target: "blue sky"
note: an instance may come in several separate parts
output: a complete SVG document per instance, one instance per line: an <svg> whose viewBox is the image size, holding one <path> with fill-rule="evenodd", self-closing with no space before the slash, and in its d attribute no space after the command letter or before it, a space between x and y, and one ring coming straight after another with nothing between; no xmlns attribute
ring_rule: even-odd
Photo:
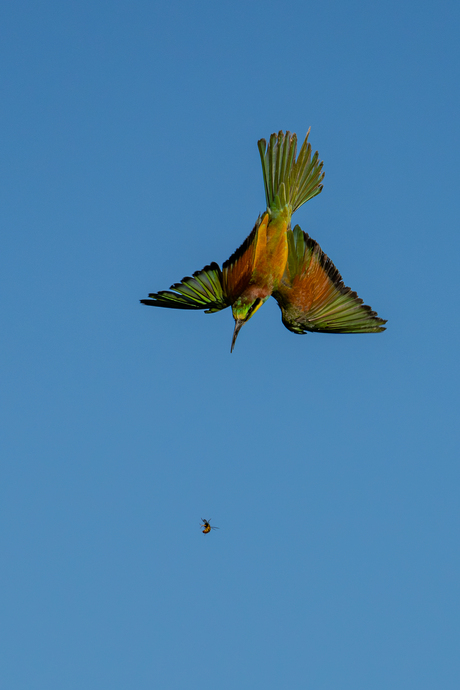
<svg viewBox="0 0 460 690"><path fill-rule="evenodd" d="M0 16L2 156L0 161L2 419L0 673L7 690L240 689L358 690L459 688L458 414L459 94L459 7L457 2L169 2L4 2ZM282 326L278 306L271 299L240 333L233 355L229 353L234 321L229 310L213 315L142 307L137 301L213 261L222 263L246 237L265 204L257 140L283 128L304 135L310 125L312 146L324 161L324 192L301 208L294 218L334 261L346 282L389 323L385 334L363 336L293 335ZM210 517L220 530L203 536L199 519Z"/></svg>

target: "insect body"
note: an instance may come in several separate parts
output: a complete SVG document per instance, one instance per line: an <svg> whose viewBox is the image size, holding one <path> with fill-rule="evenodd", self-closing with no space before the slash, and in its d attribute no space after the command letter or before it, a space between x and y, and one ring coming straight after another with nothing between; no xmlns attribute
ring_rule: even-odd
<svg viewBox="0 0 460 690"><path fill-rule="evenodd" d="M219 529L218 527L212 526L211 527L210 520L202 519L202 523L204 524L200 525L205 528L201 531L205 534L209 533L212 529Z"/></svg>

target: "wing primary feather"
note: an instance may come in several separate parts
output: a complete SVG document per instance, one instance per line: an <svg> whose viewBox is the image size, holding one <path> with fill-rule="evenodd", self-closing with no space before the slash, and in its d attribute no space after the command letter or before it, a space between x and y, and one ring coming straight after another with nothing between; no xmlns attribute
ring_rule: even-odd
<svg viewBox="0 0 460 690"><path fill-rule="evenodd" d="M199 271L194 272L192 276L185 276L181 282L173 284L169 290L149 294L150 299L140 300L144 305L182 309L204 309L210 313L226 308L230 304L223 290L222 272L217 263L213 262Z"/></svg>
<svg viewBox="0 0 460 690"><path fill-rule="evenodd" d="M281 309L283 324L290 330L296 333L311 331L334 333L359 333L383 331L386 321L382 319L350 288L345 286L339 272L333 263L316 242L297 226L288 235L289 252L286 272L281 284L273 294Z"/></svg>

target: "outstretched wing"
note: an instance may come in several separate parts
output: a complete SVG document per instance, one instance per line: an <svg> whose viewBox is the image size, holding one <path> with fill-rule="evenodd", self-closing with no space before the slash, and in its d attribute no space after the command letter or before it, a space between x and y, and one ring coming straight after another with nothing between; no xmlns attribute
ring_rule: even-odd
<svg viewBox="0 0 460 690"><path fill-rule="evenodd" d="M242 244L223 265L223 288L224 292L231 304L241 295L248 286L253 274L254 264L256 259L258 242L259 237L266 237L266 232L269 219L268 214L265 212L263 219L259 218L250 234Z"/></svg>
<svg viewBox="0 0 460 690"><path fill-rule="evenodd" d="M333 333L367 333L383 331L385 322L349 288L344 285L340 274L332 262L324 253L316 242L297 225L292 232L288 232L289 255L285 273L280 285L273 294L281 309L283 323L289 330L300 334L310 331Z"/></svg>
<svg viewBox="0 0 460 690"><path fill-rule="evenodd" d="M200 270L193 273L193 277L186 277L179 283L173 284L169 290L149 294L149 299L139 300L146 305L182 309L194 309L198 310L205 309L208 314L227 308L230 304L224 293L221 268L214 262Z"/></svg>

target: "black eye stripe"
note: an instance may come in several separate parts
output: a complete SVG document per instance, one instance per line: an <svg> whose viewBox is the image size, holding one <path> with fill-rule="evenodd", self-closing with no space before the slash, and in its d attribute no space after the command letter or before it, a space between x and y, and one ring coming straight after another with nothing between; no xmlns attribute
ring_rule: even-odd
<svg viewBox="0 0 460 690"><path fill-rule="evenodd" d="M262 301L262 299L261 298L257 298L251 306L247 314L246 319L246 320L249 319L249 318L256 308Z"/></svg>

